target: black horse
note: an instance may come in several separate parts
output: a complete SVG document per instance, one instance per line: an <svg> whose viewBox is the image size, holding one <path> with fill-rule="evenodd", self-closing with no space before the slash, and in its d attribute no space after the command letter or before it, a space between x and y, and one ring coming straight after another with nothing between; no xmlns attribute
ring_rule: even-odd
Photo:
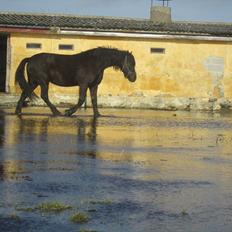
<svg viewBox="0 0 232 232"><path fill-rule="evenodd" d="M40 53L28 58L23 59L16 70L16 78L22 90L22 93L17 105L15 113L19 115L21 111L24 102L27 97L31 97L33 95L33 91L37 86L41 86L41 97L50 108L54 115L60 115L60 113L54 105L50 101L48 96L49 82L64 87L75 86L79 86L79 99L77 104L65 111L65 115L70 116L77 111L85 101L87 89L89 88L93 107L94 116L96 117L100 116L97 104L97 92L98 86L102 81L104 70L109 67L113 67L122 71L124 75L129 81L133 82L136 80L135 61L134 57L131 52L110 48L99 47L97 48L85 51L78 54L70 55L63 55L47 53ZM24 70L26 65L28 81L26 81L24 74Z"/></svg>

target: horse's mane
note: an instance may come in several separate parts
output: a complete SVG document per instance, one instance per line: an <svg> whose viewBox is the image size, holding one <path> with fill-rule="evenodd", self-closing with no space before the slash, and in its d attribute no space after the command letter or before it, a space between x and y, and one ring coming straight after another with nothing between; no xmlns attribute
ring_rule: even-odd
<svg viewBox="0 0 232 232"><path fill-rule="evenodd" d="M103 46L99 46L101 47L97 47L96 50L101 51L108 51L117 52L121 52L125 53L126 52L127 54L128 51L118 49L118 48L111 47L109 46L107 47Z"/></svg>
<svg viewBox="0 0 232 232"><path fill-rule="evenodd" d="M111 47L107 47L102 46L98 47L84 51L76 55L83 56L96 56L100 58L104 57L109 58L109 53L112 56L119 58L124 61L124 58L126 54L131 54L131 52L124 50L120 50L117 48ZM114 69L117 70L121 69L121 67L117 66L113 66ZM123 56L118 56L120 54Z"/></svg>
<svg viewBox="0 0 232 232"><path fill-rule="evenodd" d="M121 50L117 49L119 48L114 48L109 46L109 47L100 46L100 47L95 48L87 50L88 51L84 51L78 54L81 55L90 55L88 54L97 55L101 55L107 52L111 51L113 55L115 53L119 54L118 53L118 52L127 53L129 53L129 51Z"/></svg>

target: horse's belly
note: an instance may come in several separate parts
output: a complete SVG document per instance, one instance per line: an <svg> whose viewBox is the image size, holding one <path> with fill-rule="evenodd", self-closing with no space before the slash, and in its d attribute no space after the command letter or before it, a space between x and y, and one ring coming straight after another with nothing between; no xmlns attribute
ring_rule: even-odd
<svg viewBox="0 0 232 232"><path fill-rule="evenodd" d="M68 87L76 86L79 84L75 82L69 82L61 81L53 80L55 81L51 81L51 83L59 86Z"/></svg>
<svg viewBox="0 0 232 232"><path fill-rule="evenodd" d="M77 81L75 80L76 79L67 75L63 75L61 72L57 71L50 73L50 79L51 83L52 83L59 86L69 87L78 85Z"/></svg>

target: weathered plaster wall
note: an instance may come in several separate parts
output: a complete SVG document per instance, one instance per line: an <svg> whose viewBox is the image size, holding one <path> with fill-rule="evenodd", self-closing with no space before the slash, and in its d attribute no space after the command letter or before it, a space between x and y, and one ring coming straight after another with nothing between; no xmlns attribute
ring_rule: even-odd
<svg viewBox="0 0 232 232"><path fill-rule="evenodd" d="M54 35L37 35L15 34L11 36L11 51L10 88L12 92L19 91L15 87L15 71L20 61L24 58L40 52L49 52L70 54L77 53L92 48L100 46L108 46L132 51L135 57L137 63L136 67L138 79L135 83L130 83L124 78L122 73L116 71L110 68L106 70L103 81L99 88L99 104L103 106L118 107L131 107L165 109L202 109L206 110L219 109L223 106L229 107L230 103L228 100L232 99L232 42L226 42L199 41L177 40L167 40L131 38L94 37L80 36ZM78 88L63 88L51 85L50 90L50 95L53 101L57 103L62 102L68 102L75 103L77 99ZM74 51L58 51L58 44L74 44ZM42 49L26 49L26 43L42 43ZM151 53L150 48L165 48L165 54Z"/></svg>

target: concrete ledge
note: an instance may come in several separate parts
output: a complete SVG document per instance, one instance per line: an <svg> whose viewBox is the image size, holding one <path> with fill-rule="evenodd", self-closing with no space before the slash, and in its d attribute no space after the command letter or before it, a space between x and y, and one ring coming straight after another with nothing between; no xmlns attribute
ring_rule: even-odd
<svg viewBox="0 0 232 232"><path fill-rule="evenodd" d="M0 96L0 107L7 107L16 106L17 102L19 98L19 95L15 94L9 94L1 93Z"/></svg>
<svg viewBox="0 0 232 232"><path fill-rule="evenodd" d="M218 111L226 109L231 111L232 107L232 102L228 99L222 98L218 99L214 98L197 98L175 97L167 95L151 96L145 96L141 93L140 95L135 96L119 95L121 96L101 95L98 96L98 103L99 107L108 108L131 108L146 109L169 110L176 110L209 111ZM55 94L50 96L50 100L57 106L69 107L72 105L77 103L78 99L78 95L61 95ZM0 94L0 106L6 107L9 106L15 106L19 98L19 95L5 94ZM28 102L29 105L42 106L46 105L40 97L38 100L32 102ZM87 106L92 108L90 97L87 97Z"/></svg>
<svg viewBox="0 0 232 232"><path fill-rule="evenodd" d="M118 96L104 95L98 95L98 106L105 108L131 108L146 109L169 110L179 110L208 111L219 111L223 109L232 109L232 103L230 100L222 98L221 99L201 98L194 98L176 97L163 95L157 96L145 96L141 93L140 95L134 96L122 95ZM51 96L51 100L54 104L62 106L67 106L72 105L77 103L78 99L78 95L70 95L66 96L58 95ZM87 106L92 108L91 100L89 96L87 98ZM43 101L39 101L34 104L40 104L44 105Z"/></svg>

